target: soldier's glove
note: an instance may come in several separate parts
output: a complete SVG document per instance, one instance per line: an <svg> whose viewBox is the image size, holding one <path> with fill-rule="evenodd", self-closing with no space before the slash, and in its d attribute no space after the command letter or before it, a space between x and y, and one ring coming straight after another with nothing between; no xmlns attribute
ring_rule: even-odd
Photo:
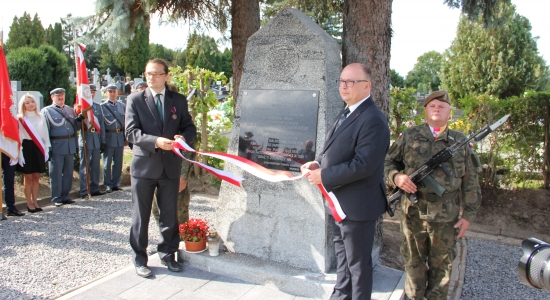
<svg viewBox="0 0 550 300"><path fill-rule="evenodd" d="M106 148L106 143L101 143L100 149L100 153L104 153L104 152Z"/></svg>
<svg viewBox="0 0 550 300"><path fill-rule="evenodd" d="M85 120L85 116L83 114L79 114L75 119L75 120L81 122L84 118Z"/></svg>

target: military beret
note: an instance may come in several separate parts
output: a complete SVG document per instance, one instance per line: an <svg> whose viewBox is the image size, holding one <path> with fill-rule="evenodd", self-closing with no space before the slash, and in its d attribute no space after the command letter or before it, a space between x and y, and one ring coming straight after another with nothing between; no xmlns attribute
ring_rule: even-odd
<svg viewBox="0 0 550 300"><path fill-rule="evenodd" d="M56 88L50 91L50 95L58 94L62 94L66 93L66 92L64 88Z"/></svg>
<svg viewBox="0 0 550 300"><path fill-rule="evenodd" d="M147 83L148 82L142 81L140 82L135 85L135 89L137 89L143 86L147 87L148 86Z"/></svg>
<svg viewBox="0 0 550 300"><path fill-rule="evenodd" d="M106 85L105 90L109 90L113 89L116 90L117 88L117 86L113 84L111 84L107 86Z"/></svg>
<svg viewBox="0 0 550 300"><path fill-rule="evenodd" d="M97 87L95 85L91 84L90 83L89 87L91 91L97 91Z"/></svg>
<svg viewBox="0 0 550 300"><path fill-rule="evenodd" d="M433 92L427 96L424 102L424 107L428 105L427 104L433 100L437 100L448 103L450 106L450 99L448 94L447 91L443 90L441 90Z"/></svg>

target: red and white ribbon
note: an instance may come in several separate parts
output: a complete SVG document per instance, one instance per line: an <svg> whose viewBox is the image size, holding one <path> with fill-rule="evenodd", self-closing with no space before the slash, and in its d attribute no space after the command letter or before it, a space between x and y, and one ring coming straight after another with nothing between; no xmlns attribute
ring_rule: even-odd
<svg viewBox="0 0 550 300"><path fill-rule="evenodd" d="M23 127L27 132L33 141L42 153L44 155L45 161L47 161L49 157L48 152L46 149L44 144L40 136L30 122L28 122L24 119L20 117L19 116L19 120Z"/></svg>
<svg viewBox="0 0 550 300"><path fill-rule="evenodd" d="M289 171L272 171L254 162L239 156L225 153L215 152L204 152L195 150L192 148L181 139L177 139L172 151L184 159L192 163L200 166L219 178L240 187L240 182L245 179L232 173L213 168L202 163L187 159L181 154L180 150L197 153L207 156L214 157L233 164L257 177L270 182L277 182L301 179L305 174L298 176L293 176ZM322 184L319 184L318 187L328 203L333 216L337 222L341 222L346 216L342 209L338 200L334 194L326 190Z"/></svg>

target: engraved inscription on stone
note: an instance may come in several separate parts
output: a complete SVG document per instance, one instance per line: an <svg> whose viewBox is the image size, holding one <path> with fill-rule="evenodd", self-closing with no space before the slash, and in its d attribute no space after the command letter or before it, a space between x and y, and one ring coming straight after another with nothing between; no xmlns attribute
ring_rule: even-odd
<svg viewBox="0 0 550 300"><path fill-rule="evenodd" d="M293 171L298 172L301 165L308 161L314 160L315 156L318 108L318 99L319 91L254 90L245 90L243 94L241 110L241 122L239 136L239 156L249 159L269 169Z"/></svg>

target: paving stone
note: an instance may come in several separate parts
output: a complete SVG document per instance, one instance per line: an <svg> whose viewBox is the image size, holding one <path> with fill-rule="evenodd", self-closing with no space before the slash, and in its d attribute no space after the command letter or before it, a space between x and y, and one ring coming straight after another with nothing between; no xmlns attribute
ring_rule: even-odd
<svg viewBox="0 0 550 300"><path fill-rule="evenodd" d="M242 297L238 300L256 300L260 299L265 300L294 300L295 296L283 292L273 287L264 286L256 285Z"/></svg>

